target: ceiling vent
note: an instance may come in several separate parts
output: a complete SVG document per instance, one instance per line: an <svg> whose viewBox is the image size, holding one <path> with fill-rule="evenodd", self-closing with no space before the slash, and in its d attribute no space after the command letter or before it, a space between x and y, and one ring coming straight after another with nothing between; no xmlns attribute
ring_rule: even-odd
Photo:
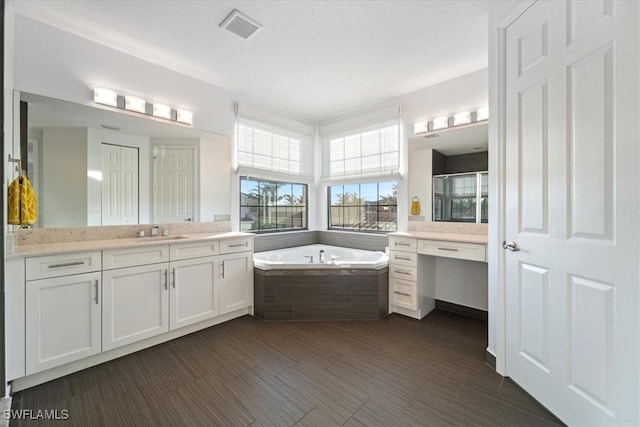
<svg viewBox="0 0 640 427"><path fill-rule="evenodd" d="M246 40L263 27L260 23L243 14L235 9L220 23L220 27L229 31Z"/></svg>

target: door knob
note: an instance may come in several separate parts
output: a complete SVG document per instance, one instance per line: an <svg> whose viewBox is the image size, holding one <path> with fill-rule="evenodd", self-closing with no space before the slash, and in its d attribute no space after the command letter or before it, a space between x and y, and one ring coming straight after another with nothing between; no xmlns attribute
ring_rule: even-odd
<svg viewBox="0 0 640 427"><path fill-rule="evenodd" d="M513 252L520 251L520 249L516 243L512 241L511 241L507 243L505 242L503 242L503 248L506 249L507 249Z"/></svg>

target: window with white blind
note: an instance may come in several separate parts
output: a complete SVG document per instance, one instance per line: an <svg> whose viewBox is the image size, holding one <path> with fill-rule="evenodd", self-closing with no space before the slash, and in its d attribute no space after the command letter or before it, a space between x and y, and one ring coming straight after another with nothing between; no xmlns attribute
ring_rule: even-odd
<svg viewBox="0 0 640 427"><path fill-rule="evenodd" d="M323 179L336 179L363 176L388 175L397 173L399 169L399 154L400 144L399 125L397 121L374 128L359 132L326 137L324 143Z"/></svg>
<svg viewBox="0 0 640 427"><path fill-rule="evenodd" d="M240 121L238 125L237 148L237 156L238 166L246 171L265 171L283 175L302 176L313 176L313 169L311 155L311 140L309 136L292 134L282 130L272 129L265 125L244 121Z"/></svg>

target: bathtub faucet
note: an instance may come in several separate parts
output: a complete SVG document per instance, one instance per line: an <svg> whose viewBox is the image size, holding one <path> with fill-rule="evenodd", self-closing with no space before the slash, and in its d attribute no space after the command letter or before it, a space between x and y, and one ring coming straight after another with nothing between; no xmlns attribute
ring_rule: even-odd
<svg viewBox="0 0 640 427"><path fill-rule="evenodd" d="M319 253L319 263L323 263L325 262L324 257L325 250L324 252L324 250L320 250Z"/></svg>
<svg viewBox="0 0 640 427"><path fill-rule="evenodd" d="M313 263L313 256L305 256L305 258L309 258L309 263Z"/></svg>

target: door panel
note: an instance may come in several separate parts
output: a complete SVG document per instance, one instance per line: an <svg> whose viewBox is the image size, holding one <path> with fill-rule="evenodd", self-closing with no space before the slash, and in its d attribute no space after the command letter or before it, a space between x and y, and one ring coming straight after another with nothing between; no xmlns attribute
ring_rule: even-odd
<svg viewBox="0 0 640 427"><path fill-rule="evenodd" d="M154 150L155 183L154 190L154 219L156 223L162 223L197 220L194 216L196 211L196 201L194 196L196 186L195 175L196 147L181 147L161 146Z"/></svg>
<svg viewBox="0 0 640 427"><path fill-rule="evenodd" d="M516 242L521 250L505 253L506 292L507 374L569 425L639 425L640 382L638 378L640 329L639 256L639 234L638 109L638 2L538 1L523 14L506 30L506 59L505 238Z"/></svg>

